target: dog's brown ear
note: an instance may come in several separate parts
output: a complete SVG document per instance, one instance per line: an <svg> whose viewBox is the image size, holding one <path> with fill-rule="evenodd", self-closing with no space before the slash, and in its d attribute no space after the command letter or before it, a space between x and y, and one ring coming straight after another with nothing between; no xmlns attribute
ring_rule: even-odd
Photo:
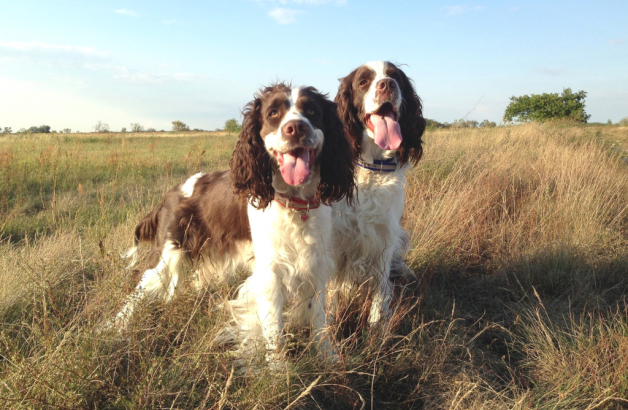
<svg viewBox="0 0 628 410"><path fill-rule="evenodd" d="M358 70L357 68L347 76L341 79L338 91L334 101L337 105L337 109L338 115L344 126L345 131L356 156L361 155L361 143L363 127L358 115L358 112L353 102L354 97L353 82Z"/></svg>
<svg viewBox="0 0 628 410"><path fill-rule="evenodd" d="M343 124L338 116L337 104L328 100L321 95L323 103L324 142L321 154L320 166L321 180L318 187L317 195L322 203L327 205L345 198L348 203L352 203L355 186L354 170L356 159L355 153L345 132Z"/></svg>
<svg viewBox="0 0 628 410"><path fill-rule="evenodd" d="M397 154L397 160L400 165L410 162L413 166L421 159L423 151L421 138L426 128L426 122L422 114L422 104L410 80L401 69L398 73L401 75L403 84L399 84L402 90L402 102L399 123L401 130L402 138L402 142Z"/></svg>
<svg viewBox="0 0 628 410"><path fill-rule="evenodd" d="M262 102L260 97L256 95L256 99L247 104L243 111L244 118L241 132L230 162L231 178L235 193L252 204L255 208L264 209L269 205L274 196L274 189L272 185L273 172L270 158L260 134L262 126L261 108Z"/></svg>

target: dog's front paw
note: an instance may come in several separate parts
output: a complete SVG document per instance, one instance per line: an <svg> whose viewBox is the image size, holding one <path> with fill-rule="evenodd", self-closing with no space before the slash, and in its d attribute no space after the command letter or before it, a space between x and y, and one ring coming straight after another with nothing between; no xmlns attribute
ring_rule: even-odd
<svg viewBox="0 0 628 410"><path fill-rule="evenodd" d="M319 359L328 364L333 364L341 362L341 357L337 350L331 343L329 340L325 339L319 344L318 349L317 356L318 354Z"/></svg>
<svg viewBox="0 0 628 410"><path fill-rule="evenodd" d="M272 373L281 373L286 371L288 367L288 363L285 359L284 355L274 350L267 350L265 357L268 367Z"/></svg>

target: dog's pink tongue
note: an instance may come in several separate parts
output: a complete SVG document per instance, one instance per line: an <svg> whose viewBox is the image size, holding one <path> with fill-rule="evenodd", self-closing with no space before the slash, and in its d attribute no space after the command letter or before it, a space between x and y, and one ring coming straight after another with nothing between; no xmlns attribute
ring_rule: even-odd
<svg viewBox="0 0 628 410"><path fill-rule="evenodd" d="M389 112L382 116L373 113L370 118L373 125L374 125L375 143L383 149L386 150L393 150L398 149L402 141L399 123L395 120L393 112Z"/></svg>
<svg viewBox="0 0 628 410"><path fill-rule="evenodd" d="M293 185L299 185L306 181L310 174L310 156L308 150L302 148L283 154L283 164L280 168L282 176L286 183Z"/></svg>

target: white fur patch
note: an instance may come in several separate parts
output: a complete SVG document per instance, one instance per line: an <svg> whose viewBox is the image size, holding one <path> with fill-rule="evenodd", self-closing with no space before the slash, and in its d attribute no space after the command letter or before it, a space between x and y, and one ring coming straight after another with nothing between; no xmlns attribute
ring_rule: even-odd
<svg viewBox="0 0 628 410"><path fill-rule="evenodd" d="M381 77L385 76L384 72L385 68L385 62L383 61L371 61L373 62L368 62L364 64L364 65L369 67L375 71L377 76L381 76Z"/></svg>
<svg viewBox="0 0 628 410"><path fill-rule="evenodd" d="M137 254L138 250L138 246L134 246L120 253L121 260L122 259L127 259L131 258L131 259L129 263L125 269L128 270L135 266L137 262L138 256Z"/></svg>
<svg viewBox="0 0 628 410"><path fill-rule="evenodd" d="M291 90L291 96L290 94L291 102L291 108L295 106L298 99L301 88L300 87L296 87Z"/></svg>
<svg viewBox="0 0 628 410"><path fill-rule="evenodd" d="M364 64L376 72L376 77L372 82L366 95L365 96L365 113L372 113L376 111L380 108L380 106L376 98L377 85L381 79L392 79L399 89L399 84L385 73L386 65L384 61L379 61L375 62L369 62ZM401 93L398 93L398 99L394 103L396 112L399 112L402 100Z"/></svg>
<svg viewBox="0 0 628 410"><path fill-rule="evenodd" d="M192 196L193 194L195 185L197 181L200 177L204 175L204 174L200 172L196 174L187 179L186 182L182 185L181 190L183 196L188 198Z"/></svg>
<svg viewBox="0 0 628 410"><path fill-rule="evenodd" d="M309 119L296 109L296 105L301 89L300 87L296 87L291 90L289 97L290 107L284 116L276 132L268 135L265 138L265 145L267 150L272 151L285 152L287 147L292 141L286 140L282 137L282 129L288 121L295 120L299 120L304 122L314 130L319 139L315 144L319 151L320 152L324 140L322 131L314 127L309 120Z"/></svg>

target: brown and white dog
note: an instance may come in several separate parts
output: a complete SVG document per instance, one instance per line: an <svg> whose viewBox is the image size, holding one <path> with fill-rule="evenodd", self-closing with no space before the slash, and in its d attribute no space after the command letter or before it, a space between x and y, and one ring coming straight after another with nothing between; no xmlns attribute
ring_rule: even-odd
<svg viewBox="0 0 628 410"><path fill-rule="evenodd" d="M354 154L344 134L336 105L312 87L293 88L282 83L263 88L244 109L243 127L230 163L230 171L195 175L168 192L155 209L141 220L135 231L135 246L124 255L135 258L138 243L145 241L152 242L153 268L145 271L136 289L116 317L115 324L120 330L126 328L139 299L172 298L178 282L196 266L195 279L198 288L212 280L223 278L242 266L253 272L240 288L237 299L229 303L235 313L241 341L264 340L269 361L275 354L281 342L283 306L288 299L296 302L291 317L300 324L311 325L321 353L333 361L335 353L326 335L325 288L334 269L331 234L332 213L331 204L344 199L350 202L354 193Z"/></svg>
<svg viewBox="0 0 628 410"><path fill-rule="evenodd" d="M339 202L333 205L334 250L337 270L335 275L335 290L366 282L373 291L373 298L369 315L369 323L375 324L388 315L392 289L390 274L393 263L399 263L398 268L406 268L402 261L409 240L401 226L401 219L404 208L404 187L406 183L405 173L420 160L422 153L422 136L426 125L422 112L422 104L414 89L411 81L400 68L389 62L379 61L364 64L342 79L335 101L338 105L339 114L358 158L356 170L357 186L354 196L359 200L355 206Z"/></svg>

